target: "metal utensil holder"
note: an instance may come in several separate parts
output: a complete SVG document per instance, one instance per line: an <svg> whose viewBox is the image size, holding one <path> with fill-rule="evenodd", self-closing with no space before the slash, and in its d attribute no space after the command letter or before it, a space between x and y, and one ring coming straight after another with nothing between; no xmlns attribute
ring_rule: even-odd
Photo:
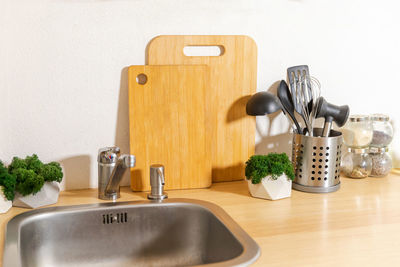
<svg viewBox="0 0 400 267"><path fill-rule="evenodd" d="M293 138L292 155L292 161L295 172L295 178L291 188L301 191L316 193L325 193L337 191L340 187L340 173L341 149L343 140L341 132L331 130L329 137L320 137L322 130L321 128L314 128L314 137L307 136L299 134L294 134Z"/></svg>

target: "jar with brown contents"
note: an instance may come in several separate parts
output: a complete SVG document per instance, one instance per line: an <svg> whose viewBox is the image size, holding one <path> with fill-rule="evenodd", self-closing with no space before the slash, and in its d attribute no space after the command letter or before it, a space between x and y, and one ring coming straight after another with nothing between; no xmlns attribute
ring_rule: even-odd
<svg viewBox="0 0 400 267"><path fill-rule="evenodd" d="M372 163L371 159L368 154L368 150L364 149L348 148L348 150L343 157L342 160L341 170L347 177L354 178L364 178L370 175L372 168Z"/></svg>
<svg viewBox="0 0 400 267"><path fill-rule="evenodd" d="M375 177L383 177L387 175L391 170L392 166L392 160L390 156L387 152L388 152L388 148L387 147L379 148L375 148L371 147L370 150L369 154L372 161L372 169L370 175L370 176Z"/></svg>

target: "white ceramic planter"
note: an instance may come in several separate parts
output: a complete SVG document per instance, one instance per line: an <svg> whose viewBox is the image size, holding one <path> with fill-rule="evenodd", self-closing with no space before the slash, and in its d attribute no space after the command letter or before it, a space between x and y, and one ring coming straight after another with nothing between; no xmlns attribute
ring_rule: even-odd
<svg viewBox="0 0 400 267"><path fill-rule="evenodd" d="M291 195L292 181L284 174L277 178L277 180L273 180L268 176L262 179L261 183L257 184L252 184L251 180L247 180L248 182L248 186L250 193L253 197L274 200L290 197Z"/></svg>
<svg viewBox="0 0 400 267"><path fill-rule="evenodd" d="M3 190L3 186L0 186L0 214L2 213L6 213L12 206L12 201L8 200L5 196Z"/></svg>
<svg viewBox="0 0 400 267"><path fill-rule="evenodd" d="M23 196L18 193L17 192L12 205L16 207L29 208L36 208L44 206L53 204L57 202L60 190L58 182L45 182L41 190L37 193L33 195Z"/></svg>

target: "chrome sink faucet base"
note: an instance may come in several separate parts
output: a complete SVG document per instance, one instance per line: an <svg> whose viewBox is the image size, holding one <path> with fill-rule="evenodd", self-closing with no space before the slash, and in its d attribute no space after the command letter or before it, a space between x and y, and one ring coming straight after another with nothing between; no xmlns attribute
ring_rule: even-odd
<svg viewBox="0 0 400 267"><path fill-rule="evenodd" d="M99 149L98 155L98 198L106 200L117 200L120 196L120 183L124 174L126 170L135 166L135 156L126 154L119 156L120 152L120 147L106 147Z"/></svg>

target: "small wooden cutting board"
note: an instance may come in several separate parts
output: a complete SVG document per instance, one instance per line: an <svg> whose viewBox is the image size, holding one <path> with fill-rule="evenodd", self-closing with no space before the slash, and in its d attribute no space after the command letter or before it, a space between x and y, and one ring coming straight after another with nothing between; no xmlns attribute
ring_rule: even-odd
<svg viewBox="0 0 400 267"><path fill-rule="evenodd" d="M148 66L129 66L129 109L130 131L130 152L137 157L136 167L131 169L131 188L135 191L145 191L150 190L149 169L151 164L163 164L165 168L165 189L205 188L211 185L210 135L206 130L205 109L206 89L208 85L209 72L207 65L185 66L181 65L165 66Z"/></svg>

